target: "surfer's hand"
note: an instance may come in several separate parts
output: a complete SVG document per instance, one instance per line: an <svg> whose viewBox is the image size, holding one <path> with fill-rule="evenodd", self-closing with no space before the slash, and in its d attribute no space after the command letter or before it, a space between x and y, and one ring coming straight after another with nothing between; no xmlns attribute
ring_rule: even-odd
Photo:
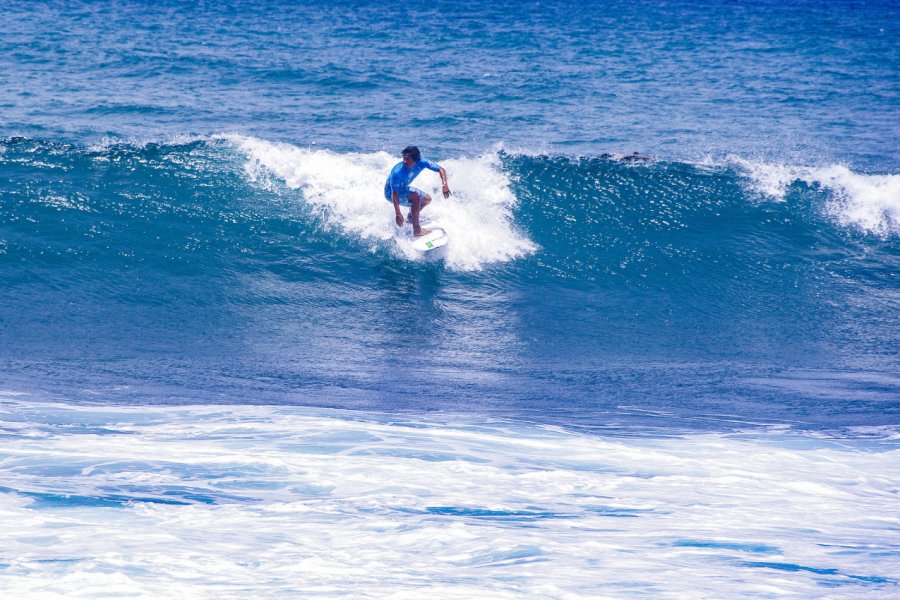
<svg viewBox="0 0 900 600"><path fill-rule="evenodd" d="M403 215L399 212L397 212L395 218L396 223L398 227L402 227L404 223L404 219Z"/></svg>
<svg viewBox="0 0 900 600"><path fill-rule="evenodd" d="M443 185L443 194L444 198L448 198L451 194L448 184L448 183L444 182Z"/></svg>

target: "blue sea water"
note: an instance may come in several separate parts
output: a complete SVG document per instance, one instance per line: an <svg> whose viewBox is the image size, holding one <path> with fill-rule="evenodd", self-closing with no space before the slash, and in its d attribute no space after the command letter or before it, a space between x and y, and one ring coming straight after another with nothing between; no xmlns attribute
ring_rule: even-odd
<svg viewBox="0 0 900 600"><path fill-rule="evenodd" d="M7 536L0 538L0 587L26 597L44 594L224 597L430 597L457 598L878 596L897 592L900 369L900 9L896 2L437 2L391 6L360 2L12 2L0 9L0 508ZM381 186L400 149L411 143L446 168L454 195L445 201L431 172L415 181L437 199L424 213L445 228L452 241L438 259L425 260L396 235ZM636 150L652 160L622 160Z"/></svg>

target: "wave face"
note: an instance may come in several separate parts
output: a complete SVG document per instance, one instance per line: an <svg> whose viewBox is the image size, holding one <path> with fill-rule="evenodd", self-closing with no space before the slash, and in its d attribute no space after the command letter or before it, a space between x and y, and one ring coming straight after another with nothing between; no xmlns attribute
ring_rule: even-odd
<svg viewBox="0 0 900 600"><path fill-rule="evenodd" d="M895 413L896 369L900 259L900 175L858 173L842 166L815 167L754 163L735 158L720 163L626 162L610 159L517 154L499 150L478 156L433 156L447 168L454 194L448 201L438 197L428 211L453 239L442 261L422 261L394 236L390 208L381 195L385 174L395 159L384 153L341 153L231 135L138 145L112 144L92 147L13 137L0 145L0 318L4 339L0 359L11 388L26 389L36 381L47 391L97 398L115 389L119 398L309 403L328 406L494 412L588 426L611 423L700 427L775 420L822 426L877 423ZM421 185L436 194L437 180L421 176Z"/></svg>

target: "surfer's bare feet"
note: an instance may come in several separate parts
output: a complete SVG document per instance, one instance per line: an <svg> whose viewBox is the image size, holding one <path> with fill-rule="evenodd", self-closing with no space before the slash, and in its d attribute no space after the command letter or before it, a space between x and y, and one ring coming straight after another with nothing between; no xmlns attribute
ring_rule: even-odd
<svg viewBox="0 0 900 600"><path fill-rule="evenodd" d="M415 238L416 237L420 237L428 234L432 232L431 230L427 229L420 229L419 231L414 233Z"/></svg>

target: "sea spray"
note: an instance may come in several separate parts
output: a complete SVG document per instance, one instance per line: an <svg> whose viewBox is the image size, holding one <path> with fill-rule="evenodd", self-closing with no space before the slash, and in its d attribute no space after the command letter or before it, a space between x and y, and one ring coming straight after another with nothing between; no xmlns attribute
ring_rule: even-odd
<svg viewBox="0 0 900 600"><path fill-rule="evenodd" d="M384 200L383 191L385 176L399 159L383 152L339 154L325 150L308 150L282 143L273 143L253 138L231 136L231 140L249 156L246 168L249 177L256 182L270 182L269 177L274 176L289 188L302 191L302 200L313 206L321 219L329 226L348 236L386 245L396 253L410 260L421 258L408 241L397 235L390 204ZM435 199L423 214L446 230L452 241L448 248L446 262L449 268L457 270L477 270L488 264L508 261L533 253L536 246L517 229L510 215L517 202L496 153L471 159L460 158L435 160L447 169L453 195L447 199L442 197L437 176L430 172L422 173L415 182Z"/></svg>

